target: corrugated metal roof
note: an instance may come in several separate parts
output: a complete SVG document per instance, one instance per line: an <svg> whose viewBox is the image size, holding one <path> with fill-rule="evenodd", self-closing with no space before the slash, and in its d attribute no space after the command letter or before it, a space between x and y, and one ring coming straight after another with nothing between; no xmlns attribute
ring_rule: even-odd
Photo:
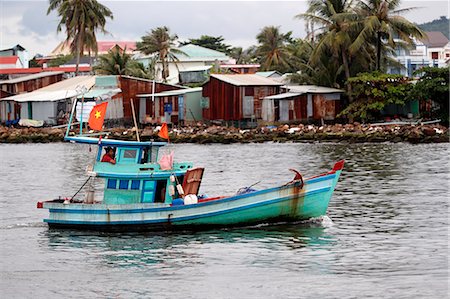
<svg viewBox="0 0 450 299"><path fill-rule="evenodd" d="M32 102L37 101L41 102L50 101L56 101L74 97L81 94L80 89L81 87L85 87L89 91L95 83L95 76L79 76L72 78L68 79L50 85L28 93L25 93L1 99L2 100L6 100L20 102Z"/></svg>
<svg viewBox="0 0 450 299"><path fill-rule="evenodd" d="M274 75L279 76L277 77L281 77L283 75L277 71L266 71L264 72L257 72L254 74L259 75L265 77L270 77Z"/></svg>
<svg viewBox="0 0 450 299"><path fill-rule="evenodd" d="M64 74L64 72L60 72L62 71L58 72L45 72L33 74L16 78L7 80L4 80L0 81L0 84L13 84L30 80L56 75L60 74Z"/></svg>
<svg viewBox="0 0 450 299"><path fill-rule="evenodd" d="M202 91L202 87L198 87L194 88L191 88L178 90L166 91L158 93L152 94L138 94L137 97L151 97L153 96L158 97L171 96L182 95L187 93L196 92L200 92Z"/></svg>
<svg viewBox="0 0 450 299"><path fill-rule="evenodd" d="M286 92L288 93L284 93L270 96L264 97L264 99L274 100L275 99L284 99L293 97L297 96L302 95L302 93L298 93Z"/></svg>
<svg viewBox="0 0 450 299"><path fill-rule="evenodd" d="M253 74L211 74L211 78L212 77L230 84L237 86L280 86L284 84L279 82L272 79Z"/></svg>
<svg viewBox="0 0 450 299"><path fill-rule="evenodd" d="M0 99L2 101L6 101L27 102L39 102L56 101L77 96L79 94L74 90L60 90L58 91L35 91L28 93L26 93Z"/></svg>
<svg viewBox="0 0 450 299"><path fill-rule="evenodd" d="M96 76L78 76L76 77L70 78L42 88L38 90L41 91L49 91L70 90L76 90L77 87L80 87L85 86L88 90L92 88L95 84L95 80Z"/></svg>
<svg viewBox="0 0 450 299"><path fill-rule="evenodd" d="M327 87L318 86L314 85L286 85L281 87L285 88L291 92L306 93L316 93L320 94L325 93L344 93L344 90Z"/></svg>
<svg viewBox="0 0 450 299"><path fill-rule="evenodd" d="M217 60L222 61L227 61L232 59L224 53L207 48L191 44L190 44L177 48L182 51L187 55L179 54L174 55L181 61L213 61Z"/></svg>
<svg viewBox="0 0 450 299"><path fill-rule="evenodd" d="M443 47L449 43L449 40L442 32L438 31L432 31L430 32L426 32L427 37L423 40L423 43L429 47L431 48L438 47L438 48Z"/></svg>
<svg viewBox="0 0 450 299"><path fill-rule="evenodd" d="M89 90L86 94L85 92L84 97L85 98L109 98L121 92L122 90L119 88L97 88ZM84 96L83 95L79 95L78 98L82 98Z"/></svg>

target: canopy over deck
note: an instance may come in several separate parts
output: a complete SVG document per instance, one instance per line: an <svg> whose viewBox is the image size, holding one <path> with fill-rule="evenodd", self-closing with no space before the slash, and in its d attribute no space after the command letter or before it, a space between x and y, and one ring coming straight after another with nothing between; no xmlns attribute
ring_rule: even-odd
<svg viewBox="0 0 450 299"><path fill-rule="evenodd" d="M155 142L151 141L143 142L134 141L116 140L112 139L102 138L100 143L102 146L127 147L136 147L159 146L163 146L167 145L167 142ZM72 137L65 137L65 140L70 142L90 144L99 144L99 138L94 137L80 136L74 136Z"/></svg>

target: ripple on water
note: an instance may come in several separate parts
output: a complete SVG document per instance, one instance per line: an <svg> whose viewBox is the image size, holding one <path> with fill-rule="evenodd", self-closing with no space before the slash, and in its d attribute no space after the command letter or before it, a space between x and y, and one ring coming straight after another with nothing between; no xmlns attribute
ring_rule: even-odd
<svg viewBox="0 0 450 299"><path fill-rule="evenodd" d="M35 201L74 193L84 181L84 168L94 156L85 146L62 144L0 145L0 155L5 162L0 169L0 177L9 179L1 181L0 220L1 262L0 287L3 297L55 297L77 297L230 298L330 297L339 298L444 298L448 296L448 219L449 197L448 144L420 145L398 144L298 144L175 145L177 160L188 160L206 169L201 191L210 195L235 193L239 188L261 181L256 187L260 189L285 183L291 176L288 168L297 168L307 177L329 170L335 160L346 159L346 164L326 216L301 223L268 225L198 232L156 233L128 233L118 234L64 230L50 230L42 221L46 212L35 208Z"/></svg>

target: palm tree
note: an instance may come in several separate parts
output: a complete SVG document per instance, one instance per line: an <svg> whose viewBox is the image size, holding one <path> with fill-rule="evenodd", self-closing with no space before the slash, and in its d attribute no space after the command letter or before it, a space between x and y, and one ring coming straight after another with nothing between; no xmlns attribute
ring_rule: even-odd
<svg viewBox="0 0 450 299"><path fill-rule="evenodd" d="M162 66L162 73L161 73L163 81L166 82L169 75L169 67L168 65L169 61L174 61L176 64L179 60L175 54L180 54L187 55L182 51L175 48L175 42L178 38L177 34L171 35L168 27L164 26L165 27L158 27L152 30L142 37L142 41L137 43L137 49L145 54L151 54L156 53L156 58L161 62Z"/></svg>
<svg viewBox="0 0 450 299"><path fill-rule="evenodd" d="M128 75L130 76L148 79L154 79L154 73L152 73L153 67L145 68L143 64L137 61L132 59L131 55L126 53L126 47L123 51L117 44L113 49L109 50L107 54L99 56L99 61L98 65L94 69L97 74L108 75Z"/></svg>
<svg viewBox="0 0 450 299"><path fill-rule="evenodd" d="M291 41L290 36L292 32L290 32L283 34L280 32L279 27L271 26L265 26L261 31L256 37L259 44L257 49L257 53L261 60L262 70L274 70L285 71L289 66L288 62L289 56L287 49L286 44Z"/></svg>
<svg viewBox="0 0 450 299"><path fill-rule="evenodd" d="M361 18L360 24L362 28L359 34L350 47L350 51L355 52L368 43L374 43L376 50L376 70L381 70L381 61L383 54L383 50L388 48L393 49L400 44L396 39L402 41L408 45L413 45L413 38L423 39L425 34L418 26L410 22L398 14L400 14L411 10L415 8L398 9L401 0L368 0L364 1L360 1L356 11Z"/></svg>
<svg viewBox="0 0 450 299"><path fill-rule="evenodd" d="M47 11L47 15L56 10L60 20L57 27L58 32L62 31L62 27L64 26L66 31L66 42L70 43L71 52L76 55L76 75L78 75L80 58L85 50L91 52L97 53L97 48L96 31L99 30L104 33L106 33L105 27L107 18L113 19L113 14L108 8L94 0L49 0L49 6Z"/></svg>
<svg viewBox="0 0 450 299"><path fill-rule="evenodd" d="M130 71L131 55L127 54L126 51L121 49L117 45L107 52L109 53L104 55L99 56L99 61L98 65L94 68L96 73L106 75L127 75Z"/></svg>
<svg viewBox="0 0 450 299"><path fill-rule="evenodd" d="M297 15L296 17L304 19L314 24L319 24L321 32L317 37L317 42L311 55L310 62L312 66L320 64L324 54L330 55L342 63L346 80L351 77L350 67L351 57L348 48L352 42L352 32L353 28L349 26L351 20L355 18L352 8L352 0L311 0L308 2L309 6L307 13ZM348 85L349 90L352 88Z"/></svg>

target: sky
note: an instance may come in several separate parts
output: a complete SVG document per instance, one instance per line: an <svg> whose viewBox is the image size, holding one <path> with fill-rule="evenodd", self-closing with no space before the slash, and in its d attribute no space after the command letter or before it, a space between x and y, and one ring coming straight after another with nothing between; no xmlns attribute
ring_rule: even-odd
<svg viewBox="0 0 450 299"><path fill-rule="evenodd" d="M252 45L256 45L256 36L264 26L279 26L282 33L292 31L294 37L305 38L305 23L294 16L305 12L307 8L307 1L239 1L235 0L221 1L152 1L148 0L135 1L99 0L113 12L114 19L108 22L106 28L109 34L105 35L98 35L98 40L124 40L137 41L153 28L160 26L166 26L183 41L192 38L198 38L202 35L223 36L227 44L246 48ZM47 16L48 1L40 0L0 0L0 49L9 48L19 43L29 51L31 57L38 53L45 55L51 52L59 43L65 39L64 32L56 33L58 18L54 12ZM418 24L431 21L442 16L449 16L449 0L444 0L421 1L403 0L401 7L418 7L402 16Z"/></svg>

